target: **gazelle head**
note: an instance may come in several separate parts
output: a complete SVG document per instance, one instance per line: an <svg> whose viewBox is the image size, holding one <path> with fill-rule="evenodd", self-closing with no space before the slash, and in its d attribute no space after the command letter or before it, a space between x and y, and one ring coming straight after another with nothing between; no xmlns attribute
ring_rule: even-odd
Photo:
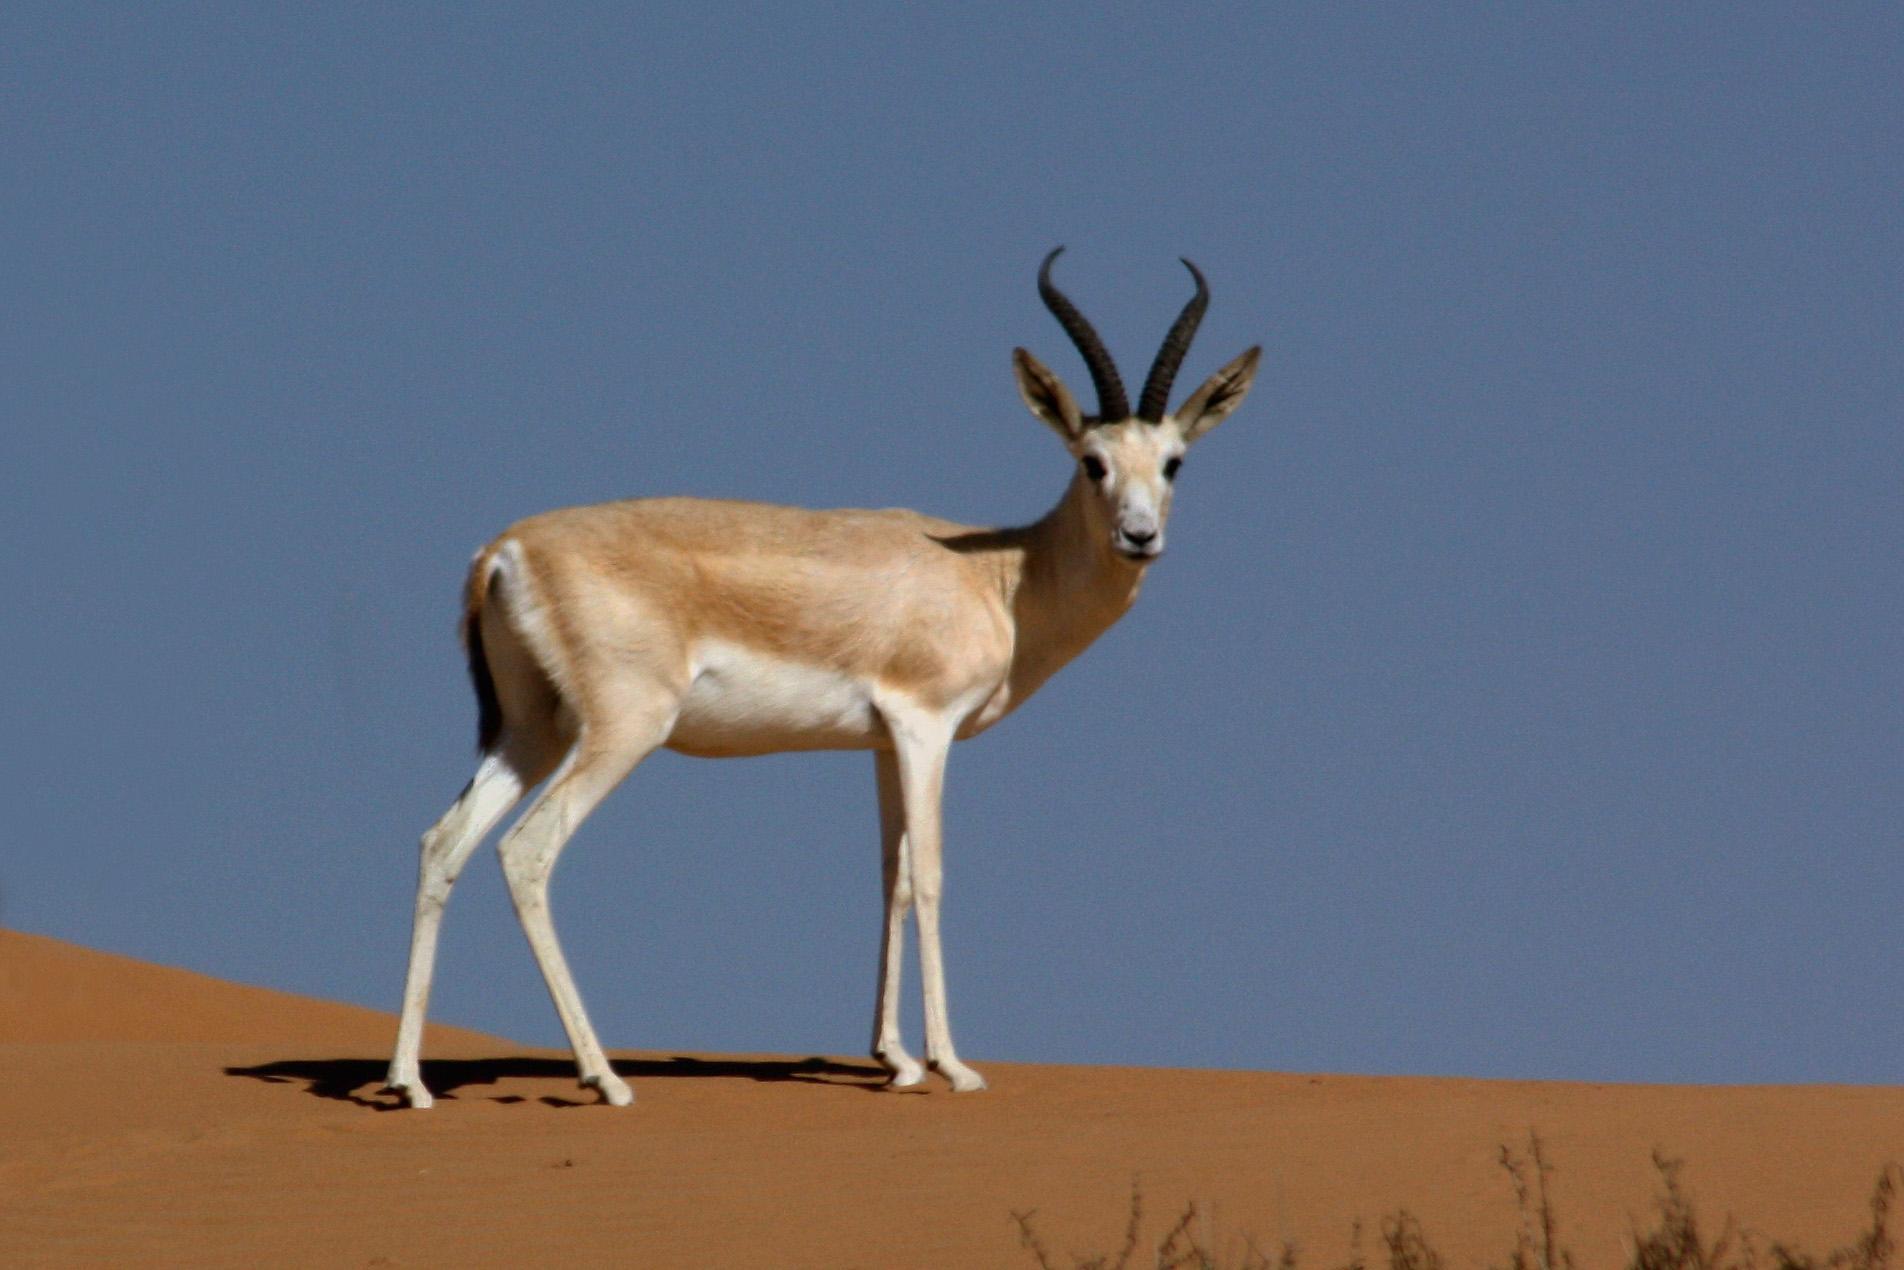
<svg viewBox="0 0 1904 1270"><path fill-rule="evenodd" d="M1211 376L1174 413L1166 410L1172 383L1209 301L1209 293L1201 272L1186 259L1197 289L1168 333L1152 365L1134 414L1130 409L1117 368L1092 326L1050 280L1050 268L1063 247L1050 251L1039 272L1039 294L1082 354L1095 386L1099 405L1096 415L1085 416L1060 378L1022 347L1013 350L1014 370L1019 390L1033 414L1057 431L1076 460L1087 522L1099 542L1124 559L1142 565L1161 555L1175 479L1186 449L1235 410L1251 388L1261 350L1255 345Z"/></svg>

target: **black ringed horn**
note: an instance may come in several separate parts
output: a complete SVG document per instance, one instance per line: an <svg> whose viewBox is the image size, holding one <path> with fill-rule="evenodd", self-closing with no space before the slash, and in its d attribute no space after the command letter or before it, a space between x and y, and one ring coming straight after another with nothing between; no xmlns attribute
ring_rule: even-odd
<svg viewBox="0 0 1904 1270"><path fill-rule="evenodd" d="M1137 417L1151 423L1160 423L1168 408L1168 398L1176 375L1208 305L1209 292L1203 275L1190 260L1180 258L1196 281L1197 292L1184 307L1168 333L1153 363L1141 394Z"/></svg>
<svg viewBox="0 0 1904 1270"><path fill-rule="evenodd" d="M1120 377L1113 360L1089 322L1049 279L1052 264L1065 247L1059 246L1048 254L1039 270L1038 287L1041 298L1072 340L1085 361L1095 387L1099 403L1098 420L1106 422L1117 422L1129 417L1128 400Z"/></svg>

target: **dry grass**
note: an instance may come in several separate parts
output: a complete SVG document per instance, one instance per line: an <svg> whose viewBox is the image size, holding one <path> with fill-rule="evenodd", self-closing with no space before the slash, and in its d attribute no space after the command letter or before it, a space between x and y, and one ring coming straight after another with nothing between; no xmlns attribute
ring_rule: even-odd
<svg viewBox="0 0 1904 1270"><path fill-rule="evenodd" d="M1661 1180L1653 1226L1631 1231L1627 1270L1895 1270L1891 1214L1904 1169L1889 1163L1881 1170L1870 1199L1870 1223L1849 1243L1820 1258L1739 1228L1729 1214L1709 1243L1680 1176L1683 1162L1655 1151L1652 1159ZM1116 1252L1070 1257L1069 1270L1300 1270L1297 1248L1287 1243L1271 1256L1245 1236L1241 1252L1218 1254L1216 1241L1196 1203L1187 1204L1175 1222L1152 1243L1145 1242L1142 1189L1134 1184L1125 1231ZM1537 1135L1530 1134L1524 1155L1504 1146L1499 1159L1512 1184L1518 1220L1514 1243L1503 1270L1575 1270L1574 1258L1562 1240L1558 1211L1550 1185L1554 1170ZM1447 1263L1433 1248L1419 1219L1401 1209L1380 1222L1381 1249L1373 1263L1363 1251L1361 1226L1353 1228L1350 1260L1337 1270L1447 1270ZM1062 1270L1035 1227L1035 1211L1013 1212L1021 1246L1042 1270Z"/></svg>

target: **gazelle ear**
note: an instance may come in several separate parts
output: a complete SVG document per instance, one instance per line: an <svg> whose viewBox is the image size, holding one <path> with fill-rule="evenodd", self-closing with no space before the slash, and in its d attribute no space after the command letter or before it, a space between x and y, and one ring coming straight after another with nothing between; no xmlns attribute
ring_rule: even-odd
<svg viewBox="0 0 1904 1270"><path fill-rule="evenodd" d="M1055 430L1068 442L1075 440L1083 431L1082 416L1072 395L1056 374L1023 348L1015 348L1013 352L1013 369L1018 388L1025 402L1033 414Z"/></svg>
<svg viewBox="0 0 1904 1270"><path fill-rule="evenodd" d="M1183 403L1174 416L1186 442L1194 441L1217 425L1240 405L1251 387L1260 360L1261 346L1254 346L1215 373Z"/></svg>

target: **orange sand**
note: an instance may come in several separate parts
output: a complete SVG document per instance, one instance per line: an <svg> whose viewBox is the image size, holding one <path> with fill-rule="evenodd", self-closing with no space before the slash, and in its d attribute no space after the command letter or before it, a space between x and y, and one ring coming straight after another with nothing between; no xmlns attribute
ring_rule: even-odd
<svg viewBox="0 0 1904 1270"><path fill-rule="evenodd" d="M979 1095L883 1091L865 1060L620 1054L638 1101L621 1111L580 1100L565 1057L456 1029L433 1028L424 1053L436 1109L386 1114L378 1087L395 1021L377 1012L252 988L0 930L0 1265L468 1266L486 1265L1028 1267L1010 1213L1028 1208L1058 1261L1119 1244L1133 1178L1141 1179L1153 1234L1195 1199L1219 1244L1298 1242L1306 1267L1341 1263L1352 1226L1406 1206L1455 1266L1505 1262L1517 1220L1497 1151L1537 1129L1547 1146L1563 1233L1585 1270L1620 1264L1627 1230L1650 1215L1655 1146L1687 1160L1684 1179L1713 1233L1729 1210L1758 1230L1820 1253L1857 1232L1882 1163L1904 1158L1904 1089L1845 1087L1669 1087L980 1064L993 1088Z"/></svg>

